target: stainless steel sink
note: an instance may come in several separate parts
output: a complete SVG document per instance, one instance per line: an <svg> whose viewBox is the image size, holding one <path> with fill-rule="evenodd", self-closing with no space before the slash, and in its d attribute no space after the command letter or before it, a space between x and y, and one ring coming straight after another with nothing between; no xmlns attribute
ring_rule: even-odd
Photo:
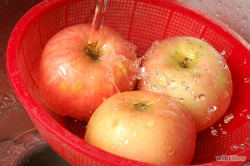
<svg viewBox="0 0 250 166"><path fill-rule="evenodd" d="M0 166L14 166L18 165L25 166L40 166L54 166L58 165L63 166L67 166L71 165L65 161L56 153L53 150L41 136L36 129L30 119L27 113L19 101L14 92L12 88L7 75L6 62L5 63L6 53L5 55L8 39L12 30L16 24L23 14L27 11L33 6L40 2L42 0L17 0L13 1L4 0L0 0Z"/></svg>
<svg viewBox="0 0 250 166"><path fill-rule="evenodd" d="M19 161L19 165L22 166L69 166L71 165L64 160L56 153L54 152L50 146L46 144L47 145L42 146L39 151L37 151L33 153L28 156L27 156L22 160Z"/></svg>

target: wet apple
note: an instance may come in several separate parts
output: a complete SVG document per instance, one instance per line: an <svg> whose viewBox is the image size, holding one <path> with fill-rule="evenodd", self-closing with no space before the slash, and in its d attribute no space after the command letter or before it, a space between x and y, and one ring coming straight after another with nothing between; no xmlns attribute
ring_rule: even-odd
<svg viewBox="0 0 250 166"><path fill-rule="evenodd" d="M130 159L149 163L160 164L188 164L192 161L195 149L196 135L196 131L194 122L187 112L176 102L175 102L168 97L154 92L146 91L130 91L128 92L118 93L105 100L97 109L93 114L88 123L86 133L84 140L89 143L101 149L116 155Z"/></svg>
<svg viewBox="0 0 250 166"><path fill-rule="evenodd" d="M174 38L169 38L154 44L145 54L142 64L143 71L146 76L141 79L139 84L140 90L148 90L168 95L169 96L183 106L189 113L195 121L197 132L203 131L215 123L226 111L230 103L232 94L232 80L229 68L224 57L209 44L197 38L191 37L172 37Z"/></svg>
<svg viewBox="0 0 250 166"><path fill-rule="evenodd" d="M91 24L79 24L64 29L53 36L47 43L42 53L38 74L38 85L42 100L46 105L58 114L72 117L76 119L88 121L88 120L96 108L102 103L103 99L107 98L118 92L120 92L132 90L136 82L134 76L136 72L136 67L135 63L137 58L133 47L118 33L104 25L98 34L99 40L96 47L96 51L91 51L88 46L88 42L91 28Z"/></svg>

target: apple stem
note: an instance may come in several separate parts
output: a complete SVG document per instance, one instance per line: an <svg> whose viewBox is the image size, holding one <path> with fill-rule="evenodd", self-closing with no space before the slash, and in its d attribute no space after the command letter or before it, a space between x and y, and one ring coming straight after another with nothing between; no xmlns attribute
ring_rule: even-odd
<svg viewBox="0 0 250 166"><path fill-rule="evenodd" d="M183 68L189 68L189 64L193 61L192 60L188 58L184 58L184 60L183 61L179 61L179 65Z"/></svg>
<svg viewBox="0 0 250 166"><path fill-rule="evenodd" d="M139 111L144 111L148 109L148 106L146 104L140 103L136 103L138 104L134 104L134 108Z"/></svg>
<svg viewBox="0 0 250 166"><path fill-rule="evenodd" d="M89 43L87 47L85 47L84 51L85 49L85 52L91 59L96 60L98 59L99 51L98 53L97 46L96 48L97 43L91 43L89 46Z"/></svg>

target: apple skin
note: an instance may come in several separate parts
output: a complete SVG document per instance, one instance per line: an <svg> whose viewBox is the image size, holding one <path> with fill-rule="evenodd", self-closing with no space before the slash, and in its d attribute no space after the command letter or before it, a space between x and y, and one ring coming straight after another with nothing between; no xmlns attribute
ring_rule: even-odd
<svg viewBox="0 0 250 166"><path fill-rule="evenodd" d="M196 131L194 122L187 112L178 103L173 101L169 97L154 92L146 91L130 91L117 94L114 95L104 101L97 109L89 120L84 140L89 143L101 149L116 155L126 158L143 162L157 164L188 164L192 161L196 144Z"/></svg>
<svg viewBox="0 0 250 166"><path fill-rule="evenodd" d="M144 76L139 82L139 90L148 90L167 95L181 104L189 113L194 120L196 125L197 132L200 132L210 127L220 118L221 118L228 108L230 103L233 91L232 79L230 71L224 57L220 54L209 44L197 38L183 36L185 37L174 37L163 40L154 45L145 53L142 65Z"/></svg>
<svg viewBox="0 0 250 166"><path fill-rule="evenodd" d="M102 103L103 99L107 98L118 92L128 91L133 89L136 83L136 79L133 78L136 72L135 63L137 59L136 55L132 47L129 47L128 41L124 40L121 35L110 28L103 26L101 31L99 33L99 41L97 45L97 49L99 52L98 57L87 54L85 50L90 36L91 24L79 24L64 29L53 36L47 43L42 53L38 74L38 86L43 102L50 108L58 114L65 116L69 116L79 120L89 121L88 120L96 108Z"/></svg>

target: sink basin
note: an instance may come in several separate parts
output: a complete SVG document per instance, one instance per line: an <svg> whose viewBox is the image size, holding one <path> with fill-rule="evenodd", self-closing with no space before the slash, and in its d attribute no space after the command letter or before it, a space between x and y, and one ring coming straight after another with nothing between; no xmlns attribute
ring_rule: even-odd
<svg viewBox="0 0 250 166"><path fill-rule="evenodd" d="M49 145L45 144L44 146L37 151L31 154L24 159L19 162L20 164L20 166L57 166L55 165L62 166L69 166L71 165L64 160L56 153L55 153Z"/></svg>
<svg viewBox="0 0 250 166"><path fill-rule="evenodd" d="M26 111L21 104L15 94L9 81L7 74L5 55L8 39L15 25L25 12L42 0L19 0L15 1L1 0L0 3L0 26L1 24L0 31L0 165L23 166L53 166L57 165L64 166L71 166L65 161L56 153L53 150L47 143L40 135L34 126L29 117Z"/></svg>

